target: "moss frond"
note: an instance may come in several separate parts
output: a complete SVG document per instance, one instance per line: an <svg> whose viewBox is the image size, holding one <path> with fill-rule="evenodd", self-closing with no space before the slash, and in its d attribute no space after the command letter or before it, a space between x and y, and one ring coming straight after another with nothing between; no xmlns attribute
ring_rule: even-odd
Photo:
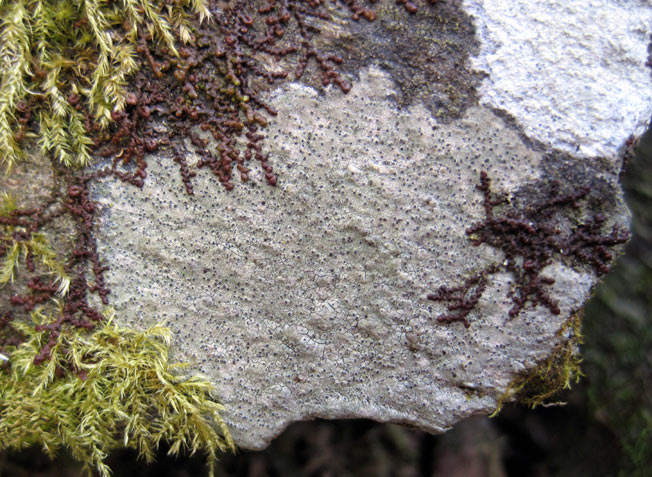
<svg viewBox="0 0 652 477"><path fill-rule="evenodd" d="M30 76L30 65L31 61L29 23L26 0L0 3L0 10L2 21L0 25L1 38L0 47L0 161L4 163L8 172L24 155L15 138L14 131L16 127L15 112L17 104L28 94L26 77Z"/></svg>
<svg viewBox="0 0 652 477"><path fill-rule="evenodd" d="M53 153L58 160L70 167L83 167L90 162L90 144L84 113L90 114L104 128L112 121L112 113L122 111L125 106L128 78L138 68L134 46L139 42L138 29L143 28L149 32L152 40L164 43L168 49L176 53L175 43L178 38L184 42L191 41L189 11L203 20L211 17L205 0L183 0L172 2L155 2L151 0L123 0L119 2L108 2L104 0L0 0L0 134L0 160L8 171L24 157L22 139L34 134L18 134L17 107L29 108L36 121L30 127L37 129L41 148Z"/></svg>
<svg viewBox="0 0 652 477"><path fill-rule="evenodd" d="M91 162L90 148L93 143L93 141L87 136L81 113L73 109L70 109L68 115L68 122L70 134L72 156L74 160L73 164L83 168Z"/></svg>
<svg viewBox="0 0 652 477"><path fill-rule="evenodd" d="M0 201L0 216L8 217L16 208L16 204L15 200L11 194L3 192L2 197Z"/></svg>
<svg viewBox="0 0 652 477"><path fill-rule="evenodd" d="M70 283L70 278L63 266L57 259L56 254L49 244L44 235L40 233L33 233L30 240L24 243L26 253L32 253L34 257L40 260L43 265L47 268L54 277L54 283L58 285L57 293L61 296L67 295Z"/></svg>
<svg viewBox="0 0 652 477"><path fill-rule="evenodd" d="M0 267L0 286L1 286L9 282L13 282L14 276L14 272L18 266L18 263L20 255L20 245L16 242L12 242L7 248Z"/></svg>
<svg viewBox="0 0 652 477"><path fill-rule="evenodd" d="M176 50L174 46L174 39L171 33L171 28L169 23L162 14L160 6L155 2L148 0L140 0L140 4L149 22L147 26L152 37L158 36L172 51L176 53Z"/></svg>
<svg viewBox="0 0 652 477"><path fill-rule="evenodd" d="M41 365L34 365L34 358L48 338L47 331L37 331L56 321L57 317L38 310L31 315L37 327L18 322L15 327L26 336L26 341L9 353L11 369L0 374L0 448L20 449L30 445L41 445L45 452L53 456L60 448L66 448L90 470L95 470L104 477L110 475L110 468L103 462L111 449L122 447L133 448L148 461L152 460L161 441L170 442L170 454L203 452L207 455L211 473L218 451L233 451L236 447L220 414L224 409L211 395L212 385L200 376L185 376L179 372L183 366L169 362L170 330L158 325L142 332L120 327L115 324L113 312L107 311L105 324L91 334L79 329L64 329L51 348L51 359Z"/></svg>
<svg viewBox="0 0 652 477"><path fill-rule="evenodd" d="M534 408L545 403L564 389L570 389L572 382L577 383L583 375L581 371L581 365L582 359L577 348L582 343L581 326L581 313L573 313L556 334L564 339L548 357L537 364L534 369L530 370L514 379L499 399L496 409L490 417L498 415L505 403L514 400Z"/></svg>

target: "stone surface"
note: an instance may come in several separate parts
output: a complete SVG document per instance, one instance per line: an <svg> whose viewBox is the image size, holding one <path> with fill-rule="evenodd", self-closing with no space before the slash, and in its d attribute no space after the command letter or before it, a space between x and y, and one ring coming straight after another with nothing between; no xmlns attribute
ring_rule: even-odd
<svg viewBox="0 0 652 477"><path fill-rule="evenodd" d="M367 58L357 70L349 95L331 88L321 91L300 83L289 83L269 93L267 100L280 113L263 132L279 181L276 188L265 185L257 169L251 172L252 181L227 192L206 172L195 177L194 198L185 195L176 165L164 153L149 160L148 178L142 190L109 179L94 186L94 195L103 208L97 235L101 256L112 265L106 276L113 306L123 322L142 327L163 320L175 331L177 356L189 359L213 380L236 442L244 448L261 448L293 421L312 418L365 418L406 423L439 433L470 414L491 412L512 379L549 355L561 338L559 328L584 304L597 280L596 267L558 255L543 272L555 282L544 287L560 311L531 303L510 319L516 276L503 269L491 274L481 298L468 316L470 327L436 320L447 313L447 304L426 299L441 286L454 287L490 265L505 263L504 251L486 244L473 247L466 230L485 217L482 194L477 188L482 170L492 179L492 190L515 207L539 204L556 179L568 194L584 184L592 190L580 209L561 212L560 233L598 213L605 214L604 233L630 220L617 183L620 164L618 153L629 133L636 133L649 114L650 75L645 66L648 31L613 23L616 48L599 64L565 58L565 40L527 61L495 45L507 45L508 15L478 2L467 2L480 27L480 53L472 64L489 72L480 89L479 101L459 101L438 117L436 86L429 96L402 101L411 90L401 79L399 62L383 67ZM569 24L575 25L573 43L593 52L605 33L592 25L584 35L581 14L562 22L537 22L538 38L564 38ZM630 97L595 98L601 87L585 77L618 77L630 69L639 75L626 81ZM538 89L525 79L556 80L568 88ZM542 5L524 3L518 14L535 20ZM596 18L602 18L612 2L592 3ZM567 114L567 102L582 106L576 116ZM568 73L573 83L554 77L553 70ZM646 15L652 8L632 1ZM623 110L608 101L627 102ZM525 94L530 103L513 99ZM603 110L619 110L605 118ZM521 43L536 46L535 38Z"/></svg>
<svg viewBox="0 0 652 477"><path fill-rule="evenodd" d="M582 0L578 1L548 0L532 2L519 2L468 0L465 5L476 21L481 42L480 53L472 61L474 67L489 74L481 88L481 103L506 110L521 124L528 135L558 148L583 157L600 155L614 157L630 134L643 134L652 113L652 90L650 86L650 70L644 66L649 54L648 46L652 21L652 9L647 1Z"/></svg>

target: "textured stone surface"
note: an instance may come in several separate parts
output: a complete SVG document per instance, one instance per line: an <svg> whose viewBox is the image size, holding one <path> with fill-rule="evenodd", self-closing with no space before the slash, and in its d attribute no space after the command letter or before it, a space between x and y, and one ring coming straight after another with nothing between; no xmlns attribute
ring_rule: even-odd
<svg viewBox="0 0 652 477"><path fill-rule="evenodd" d="M582 0L569 2L561 0L546 0L530 2L467 0L465 5L476 21L481 42L480 53L472 61L474 67L489 74L481 88L481 102L507 111L518 120L528 135L563 150L586 157L598 155L614 156L630 134L642 135L652 114L652 93L649 68L644 66L649 53L648 46L652 21L652 9L648 1Z"/></svg>
<svg viewBox="0 0 652 477"><path fill-rule="evenodd" d="M429 101L398 101L404 92L396 77L371 63L356 72L358 78L348 96L335 89L321 91L293 82L271 92L267 100L280 114L263 132L280 183L273 189L252 169L252 181L227 193L208 173L196 176L194 197L185 196L176 165L167 157L151 158L143 191L108 179L94 187L95 197L103 207L98 234L100 253L113 266L106 276L114 306L124 322L141 327L164 319L175 332L178 356L191 359L214 381L237 443L245 448L261 448L293 421L315 417L338 418L366 417L377 420L408 423L439 432L470 414L490 412L513 377L547 356L559 340L558 329L584 303L597 279L593 267L557 257L543 272L555 281L545 289L558 304L560 314L530 303L516 318L509 319L515 277L504 271L491 275L486 291L469 315L470 326L437 323L447 304L427 300L427 295L442 286L457 286L471 274L504 260L503 252L488 245L472 246L465 230L484 218L483 197L476 187L482 170L492 178L492 189L517 205L535 203L553 180L561 180L563 190L572 191L579 185L591 186L593 200L559 224L560 231L596 212L606 213L605 232L629 220L617 183L620 162L616 151L639 124L606 122L592 96L581 91L568 100L586 105L580 125L574 120L537 134L549 119L549 110L509 108L509 100L497 100L510 82L498 72L484 81L479 104L465 104L459 115L440 120ZM648 81L629 103L639 119L649 113L641 101L651 92L644 57L631 60ZM477 5L473 12L481 18L483 42L491 37L494 18ZM586 137L586 149L576 156L554 149ZM599 65L606 73L619 75L620 56L616 53ZM559 63L563 48L538 57L539 68ZM526 93L543 105L557 100L543 91ZM640 50L641 32L628 36L626 28L622 34ZM574 38L589 49L595 40L592 34ZM501 61L480 56L475 62L494 65ZM505 53L504 63L518 61ZM602 158L585 156L602 151ZM546 28L565 28L548 22Z"/></svg>

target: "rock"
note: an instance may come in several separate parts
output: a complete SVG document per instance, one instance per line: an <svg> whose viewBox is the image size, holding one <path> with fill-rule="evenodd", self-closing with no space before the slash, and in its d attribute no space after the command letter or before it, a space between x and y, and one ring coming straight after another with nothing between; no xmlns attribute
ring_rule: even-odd
<svg viewBox="0 0 652 477"><path fill-rule="evenodd" d="M321 44L346 52L343 75L352 81L350 93L292 81L267 93L266 101L279 113L262 132L279 184L267 186L260 170L251 170L251 181L228 192L207 172L194 177L194 196L186 195L176 165L165 151L151 157L143 190L111 179L93 185L94 198L103 206L97 236L100 254L112 266L105 276L111 291L111 303L124 323L142 327L164 320L175 331L177 357L190 360L214 381L235 441L243 448L261 449L293 421L314 418L365 418L409 424L440 433L467 416L492 412L515 379L529 372L574 337L568 324L575 318L626 237L629 216L618 183L623 148L629 135L641 133L651 112L650 71L645 67L652 15L650 6L623 6L610 1L559 3L551 1L523 3L513 12L500 2L441 2L398 17L394 1L379 4L375 23L335 22L320 38ZM186 161L192 169L200 157L189 152ZM424 35L416 45L409 35Z"/></svg>

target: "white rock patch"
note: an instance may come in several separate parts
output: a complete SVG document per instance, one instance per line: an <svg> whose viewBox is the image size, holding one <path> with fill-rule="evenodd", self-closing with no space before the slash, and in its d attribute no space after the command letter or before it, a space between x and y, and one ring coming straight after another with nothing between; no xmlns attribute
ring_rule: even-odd
<svg viewBox="0 0 652 477"><path fill-rule="evenodd" d="M481 43L481 52L473 61L474 66L489 73L481 88L481 102L505 110L517 120L531 137L557 148L585 157L602 156L613 159L630 134L642 134L652 116L652 81L650 68L645 66L652 29L652 6L648 0L539 0L533 1L465 0L464 5L475 18Z"/></svg>

